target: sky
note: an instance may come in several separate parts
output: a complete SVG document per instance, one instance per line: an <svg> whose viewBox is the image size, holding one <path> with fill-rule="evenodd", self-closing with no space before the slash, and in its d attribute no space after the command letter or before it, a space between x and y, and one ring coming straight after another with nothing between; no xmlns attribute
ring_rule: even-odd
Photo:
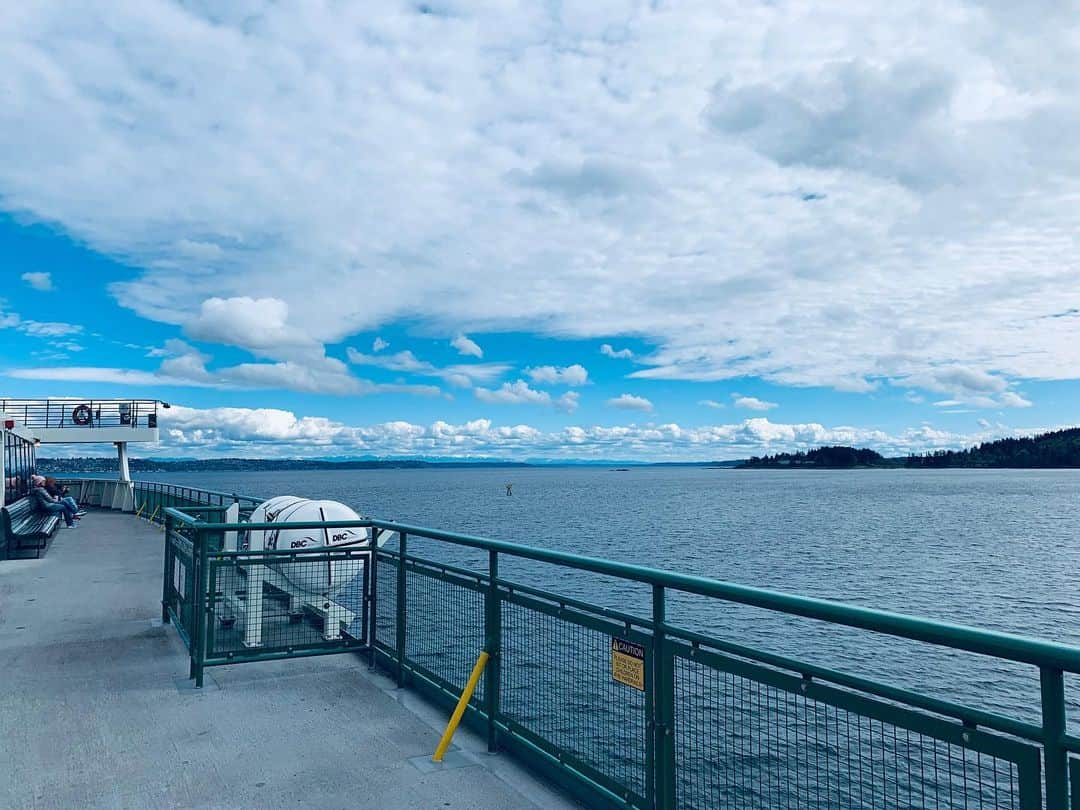
<svg viewBox="0 0 1080 810"><path fill-rule="evenodd" d="M4 9L0 32L0 396L147 397L169 400L160 445L133 450L137 455L713 460L844 442L899 455L1076 424L1080 392L1080 139L1080 17L1075 2L723 2L308 2L109 0L80 7L45 0Z"/></svg>

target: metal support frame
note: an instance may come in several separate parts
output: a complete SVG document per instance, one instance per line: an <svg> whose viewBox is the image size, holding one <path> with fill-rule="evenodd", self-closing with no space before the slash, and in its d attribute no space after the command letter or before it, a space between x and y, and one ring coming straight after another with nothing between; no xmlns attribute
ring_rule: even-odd
<svg viewBox="0 0 1080 810"><path fill-rule="evenodd" d="M1045 763L1046 800L1048 810L1066 810L1068 798L1068 755L1065 745L1066 723L1066 713L1063 672L1059 669L1044 667L1040 669L1040 683L1042 714L1043 740Z"/></svg>
<svg viewBox="0 0 1080 810"><path fill-rule="evenodd" d="M673 742L674 724L674 687L665 636L666 610L666 594L663 586L654 585L652 591L653 638L651 691L653 716L649 720L652 730L653 748L652 778L653 788L653 807L666 810L674 807L674 781L675 759Z"/></svg>
<svg viewBox="0 0 1080 810"><path fill-rule="evenodd" d="M205 642L207 625L214 620L212 611L207 612L207 531L200 528L195 530L193 560L195 567L195 599L193 629L193 636L191 640L191 664L189 677L194 679L196 688L202 688L204 680Z"/></svg>
<svg viewBox="0 0 1080 810"><path fill-rule="evenodd" d="M500 705L501 657L502 636L501 619L501 600L498 587L498 553L493 550L489 552L488 573L488 584L485 593L485 649L490 658L485 675L485 712L487 716L487 747L489 752L494 753L498 748L498 730L497 721Z"/></svg>
<svg viewBox="0 0 1080 810"><path fill-rule="evenodd" d="M164 556L162 583L162 598L161 603L163 624L170 624L169 600L170 586L172 582L174 559L171 539L174 523L173 517L166 513L164 525L165 529Z"/></svg>
<svg viewBox="0 0 1080 810"><path fill-rule="evenodd" d="M399 534L399 548L396 595L396 619L395 623L396 635L397 667L396 680L398 688L403 688L405 684L406 634L407 610L407 580L406 573L407 551L407 533L403 532Z"/></svg>
<svg viewBox="0 0 1080 810"><path fill-rule="evenodd" d="M382 530L372 527L370 544L371 550L371 555L367 563L370 567L369 581L370 587L367 597L369 626L368 630L369 656L369 670L374 671L376 667L377 621L377 583L378 561L378 540Z"/></svg>
<svg viewBox="0 0 1080 810"><path fill-rule="evenodd" d="M126 441L115 442L118 456L119 481L126 483L131 483L127 445Z"/></svg>

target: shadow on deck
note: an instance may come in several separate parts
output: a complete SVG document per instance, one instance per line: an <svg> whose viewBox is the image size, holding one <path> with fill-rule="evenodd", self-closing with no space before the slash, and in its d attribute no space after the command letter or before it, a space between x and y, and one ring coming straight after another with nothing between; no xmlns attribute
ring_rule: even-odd
<svg viewBox="0 0 1080 810"><path fill-rule="evenodd" d="M43 559L0 562L0 808L366 808L556 808L573 806L504 757L487 755L484 742L462 729L452 763L435 771L426 765L445 719L409 693L393 690L390 680L368 673L366 662L352 655L214 668L201 692L190 687L187 652L173 630L159 622L162 536L157 528L120 513L91 512L76 531L62 529Z"/></svg>

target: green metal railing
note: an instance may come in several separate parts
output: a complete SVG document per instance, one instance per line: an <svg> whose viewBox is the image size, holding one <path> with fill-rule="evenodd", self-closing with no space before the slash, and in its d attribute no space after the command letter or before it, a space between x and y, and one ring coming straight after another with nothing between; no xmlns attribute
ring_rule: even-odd
<svg viewBox="0 0 1080 810"><path fill-rule="evenodd" d="M249 511L264 500L256 497L163 482L135 481L132 485L132 508L139 516L160 525L164 523L164 510L171 507L185 509L216 506L225 507L235 502L239 504L242 511ZM114 489L124 484L116 479L88 478L64 478L59 482L71 488L73 497L82 505L107 507L111 505Z"/></svg>
<svg viewBox="0 0 1080 810"><path fill-rule="evenodd" d="M250 509L262 502L260 498L169 483L137 481L133 484L135 509L141 516L158 523L164 523L164 513L167 508L189 509L197 507L226 507L234 502L240 504L241 510Z"/></svg>
<svg viewBox="0 0 1080 810"><path fill-rule="evenodd" d="M356 612L368 654L403 686L411 686L448 707L456 701L479 651L489 652L490 663L464 719L487 738L490 750L508 750L577 793L590 806L657 808L774 807L824 808L931 807L1066 809L1072 779L1072 808L1080 810L1080 740L1067 734L1064 673L1080 673L1080 648L611 561L381 520L289 524L290 528L367 528L396 537L364 562L362 609ZM743 605L1027 665L1039 673L1041 723L963 705L690 630L667 618L673 593ZM193 677L212 664L349 650L325 639L217 658L211 640L223 589L210 570L254 559L252 552L216 552L215 544L225 531L280 529L282 524L222 523L216 512L167 509L166 581L170 579L170 553L187 560L189 578L182 595L175 579L165 582L162 605L190 641ZM651 592L651 611L627 613L510 580L499 573L500 561L523 560L639 583ZM417 540L437 550L456 547L487 558L484 566L464 565L416 554ZM262 552L277 567L320 558L309 549Z"/></svg>
<svg viewBox="0 0 1080 810"><path fill-rule="evenodd" d="M318 547L281 550L229 550L223 540L229 530L241 533L260 527L280 528L281 524L224 523L227 506L196 506L182 509L167 507L163 515L165 538L162 584L162 622L175 625L190 654L190 676L201 689L205 667L367 650L374 619L371 549ZM321 528L322 524L292 524L290 528ZM317 619L319 627L312 628L309 618Z"/></svg>

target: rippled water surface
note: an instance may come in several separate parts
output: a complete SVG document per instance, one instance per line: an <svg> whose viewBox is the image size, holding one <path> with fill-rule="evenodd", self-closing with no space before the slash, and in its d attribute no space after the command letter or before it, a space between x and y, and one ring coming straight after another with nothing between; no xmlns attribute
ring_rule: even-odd
<svg viewBox="0 0 1080 810"><path fill-rule="evenodd" d="M1080 644L1080 539L1080 471L748 471L683 468L604 469L536 468L512 469L172 474L147 477L261 496L291 494L340 500L368 515L697 574L745 584ZM1037 674L1029 668L686 595L674 598L670 613L674 623L820 664L829 665L1029 719L1037 718ZM647 615L648 596L639 586L523 562L502 563L502 576ZM481 560L460 549L417 544L414 552L463 564ZM1080 681L1071 682L1070 700L1076 716ZM513 497L505 497L506 482L513 482Z"/></svg>

